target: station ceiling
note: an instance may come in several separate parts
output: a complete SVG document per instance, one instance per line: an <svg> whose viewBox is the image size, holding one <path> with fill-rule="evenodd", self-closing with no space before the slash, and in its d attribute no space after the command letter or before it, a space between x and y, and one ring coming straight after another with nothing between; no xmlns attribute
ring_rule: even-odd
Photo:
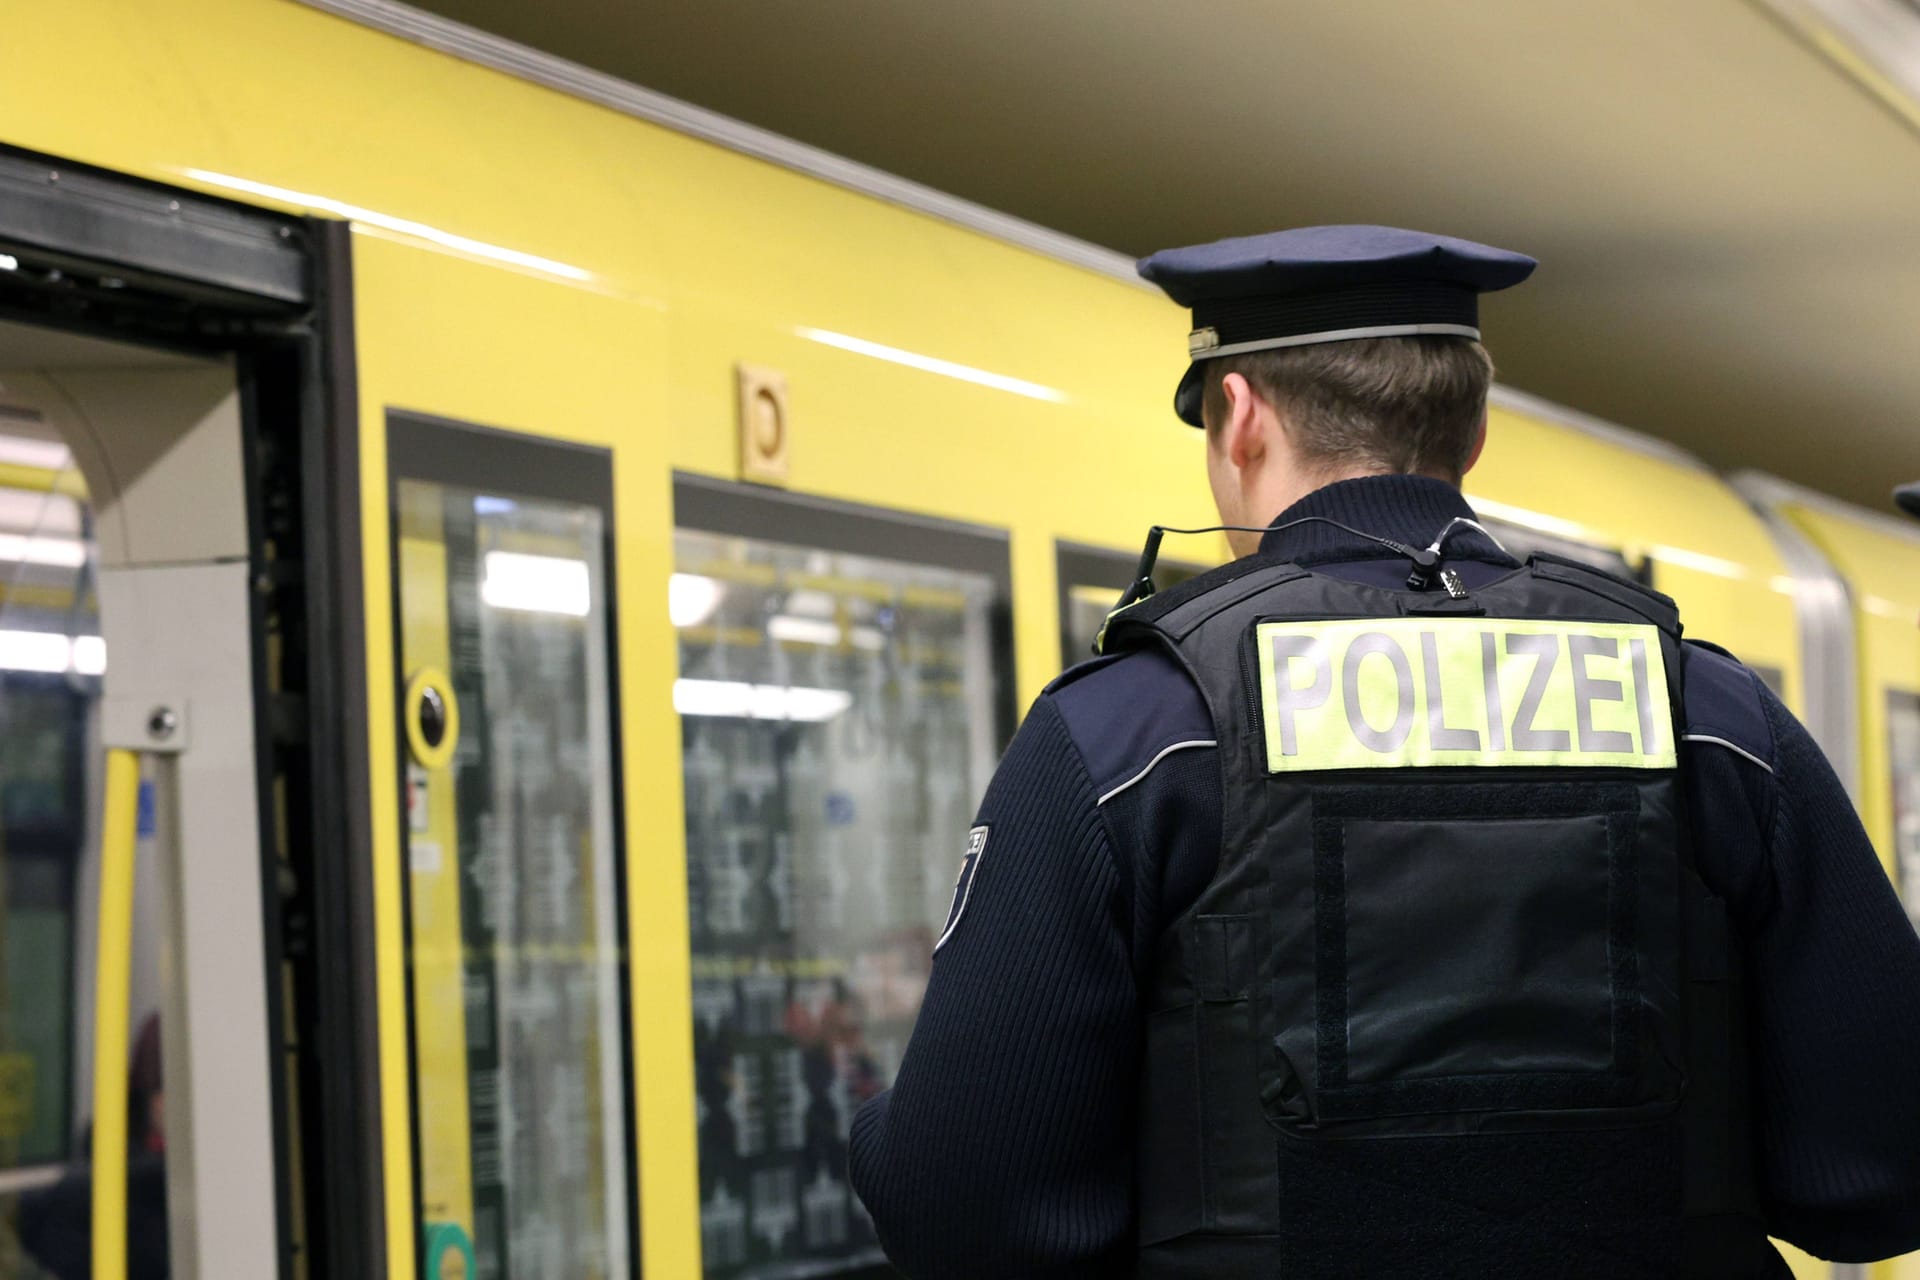
<svg viewBox="0 0 1920 1280"><path fill-rule="evenodd" d="M716 0L610 4L600 0L415 0L448 17L1125 253L1315 222L1381 222L1437 230L1528 251L1543 261L1531 284L1488 300L1482 321L1505 383L1686 445L1720 468L1758 467L1887 511L1890 485L1920 476L1920 109L1781 11L1806 0L1488 0L1439 5L1426 0L966 0Z"/></svg>

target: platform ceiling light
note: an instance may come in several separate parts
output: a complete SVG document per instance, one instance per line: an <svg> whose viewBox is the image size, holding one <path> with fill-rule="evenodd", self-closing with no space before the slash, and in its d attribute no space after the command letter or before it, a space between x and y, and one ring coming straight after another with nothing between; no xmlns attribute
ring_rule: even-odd
<svg viewBox="0 0 1920 1280"><path fill-rule="evenodd" d="M724 592L722 585L714 579L703 575L687 573L675 573L670 576L668 597L670 620L674 628L686 628L701 625L710 619L718 607Z"/></svg>
<svg viewBox="0 0 1920 1280"><path fill-rule="evenodd" d="M0 252L0 271L16 271L19 265L17 257Z"/></svg>
<svg viewBox="0 0 1920 1280"><path fill-rule="evenodd" d="M487 605L501 609L585 617L592 610L591 574L585 560L499 551L490 551L485 554L481 597Z"/></svg>
<svg viewBox="0 0 1920 1280"><path fill-rule="evenodd" d="M675 710L683 716L723 717L804 722L825 722L843 713L852 705L852 695L844 690L809 687L753 684L742 682L682 678L675 681L673 691Z"/></svg>
<svg viewBox="0 0 1920 1280"><path fill-rule="evenodd" d="M89 675L98 675L104 672L106 661L104 640L97 636L71 637L58 633L0 629L0 669L61 675L70 670Z"/></svg>
<svg viewBox="0 0 1920 1280"><path fill-rule="evenodd" d="M313 193L302 192L244 178L193 168L184 170L185 176L195 181L304 208L329 213L356 223L423 240L460 253L574 281L591 281L592 273L576 266L452 233L417 221L392 216Z"/></svg>
<svg viewBox="0 0 1920 1280"><path fill-rule="evenodd" d="M1043 401L1065 403L1070 399L1066 393L1054 388L843 334L809 327L801 327L795 330L799 336L818 343L912 368Z"/></svg>
<svg viewBox="0 0 1920 1280"><path fill-rule="evenodd" d="M0 561L37 564L71 568L78 568L87 561L87 547L80 540L13 533L0 533Z"/></svg>

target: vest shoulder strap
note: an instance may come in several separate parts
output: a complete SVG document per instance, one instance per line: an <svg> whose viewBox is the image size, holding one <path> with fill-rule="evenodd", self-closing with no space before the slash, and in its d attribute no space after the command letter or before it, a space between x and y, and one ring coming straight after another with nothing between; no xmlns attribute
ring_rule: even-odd
<svg viewBox="0 0 1920 1280"><path fill-rule="evenodd" d="M1677 604L1672 598L1646 584L1611 573L1580 561L1546 552L1537 552L1528 559L1527 567L1536 577L1588 590L1643 616L1648 621L1677 639L1682 631Z"/></svg>

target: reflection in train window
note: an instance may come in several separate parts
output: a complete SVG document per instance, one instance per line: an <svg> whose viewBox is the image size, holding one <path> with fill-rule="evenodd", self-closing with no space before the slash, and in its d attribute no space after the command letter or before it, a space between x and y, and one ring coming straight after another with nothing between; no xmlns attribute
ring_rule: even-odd
<svg viewBox="0 0 1920 1280"><path fill-rule="evenodd" d="M1124 591L1131 585L1138 568L1139 554L1062 541L1055 545L1063 666L1069 667L1093 657L1096 638ZM1163 590L1204 572L1202 566L1161 557L1154 566L1153 577L1156 587Z"/></svg>
<svg viewBox="0 0 1920 1280"><path fill-rule="evenodd" d="M1889 750L1895 834L1895 873L1910 917L1920 929L1920 694L1899 690L1888 691Z"/></svg>
<svg viewBox="0 0 1920 1280"><path fill-rule="evenodd" d="M837 1274L881 1259L871 1226L845 1181L847 1135L855 1109L893 1080L927 980L937 925L944 919L972 815L1001 745L1003 686L994 639L1004 584L988 572L682 528L668 605L679 640L680 675L673 694L682 719L705 1276L735 1278ZM865 545L901 551L898 539L865 539ZM773 527L788 538L806 534L784 519Z"/></svg>
<svg viewBox="0 0 1920 1280"><path fill-rule="evenodd" d="M1619 550L1545 532L1506 520L1486 516L1478 521L1509 554L1523 561L1536 553L1547 553L1586 564L1631 580L1651 584L1652 562L1643 559L1637 566L1629 562Z"/></svg>
<svg viewBox="0 0 1920 1280"><path fill-rule="evenodd" d="M405 815L421 1237L429 1258L469 1260L480 1278L578 1276L609 1280L631 1274L627 1055L615 810L606 515L602 504L536 499L509 491L400 478L395 493L408 755Z"/></svg>

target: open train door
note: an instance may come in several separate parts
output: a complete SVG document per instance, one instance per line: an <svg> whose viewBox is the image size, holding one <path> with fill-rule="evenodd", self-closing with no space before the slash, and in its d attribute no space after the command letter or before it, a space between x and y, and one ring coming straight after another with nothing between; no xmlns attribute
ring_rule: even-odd
<svg viewBox="0 0 1920 1280"><path fill-rule="evenodd" d="M356 436L345 226L273 215L27 154L0 150L0 1274L194 1277L381 1276L385 1271L374 1062Z"/></svg>

